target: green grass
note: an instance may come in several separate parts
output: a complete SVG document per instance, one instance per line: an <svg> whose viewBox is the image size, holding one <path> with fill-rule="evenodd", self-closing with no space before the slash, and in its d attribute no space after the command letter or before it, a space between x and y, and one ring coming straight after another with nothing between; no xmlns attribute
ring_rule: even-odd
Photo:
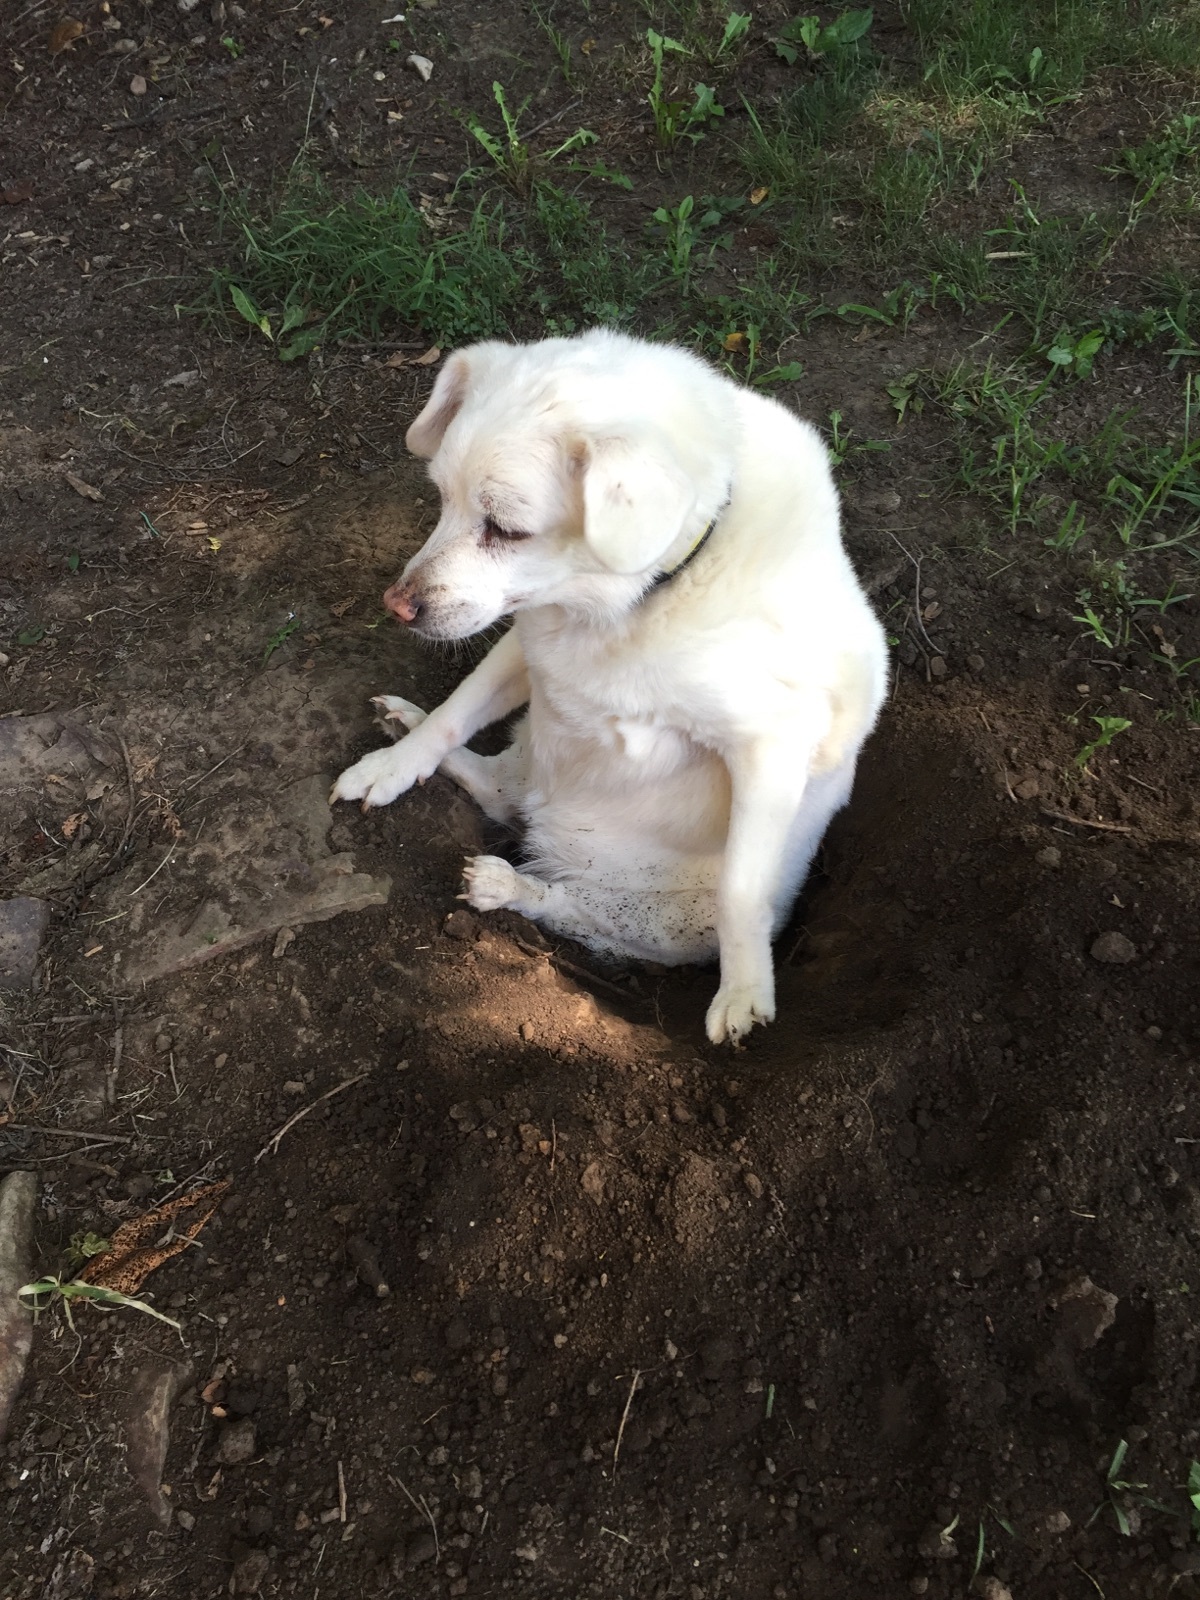
<svg viewBox="0 0 1200 1600"><path fill-rule="evenodd" d="M382 197L362 191L336 202L320 178L299 168L276 200L253 212L237 195L225 194L225 226L239 258L216 274L218 302L271 334L283 360L307 354L318 344L349 337L380 340L400 329L416 330L444 344L533 330L538 315L563 331L593 321L622 324L631 321L668 274L659 265L597 224L585 202L537 179L527 205L520 206L495 195L458 200L452 216L426 215L401 187Z"/></svg>

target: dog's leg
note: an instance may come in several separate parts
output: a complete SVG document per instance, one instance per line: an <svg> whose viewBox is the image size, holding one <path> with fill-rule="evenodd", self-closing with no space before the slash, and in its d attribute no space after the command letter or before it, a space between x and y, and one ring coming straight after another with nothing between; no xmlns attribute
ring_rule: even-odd
<svg viewBox="0 0 1200 1600"><path fill-rule="evenodd" d="M481 728L501 718L529 699L528 674L517 633L510 630L446 701L423 719L414 720L413 731L400 743L371 753L341 774L333 788L330 800L361 800L364 808L388 804L415 783L424 782L448 756Z"/></svg>
<svg viewBox="0 0 1200 1600"><path fill-rule="evenodd" d="M669 962L708 961L715 953L715 933L710 916L714 900L711 884L669 892L655 889L615 888L590 880L573 879L546 881L519 871L499 857L482 855L469 860L464 869L465 899L477 910L513 909L559 934L579 941L603 956L637 958Z"/></svg>
<svg viewBox="0 0 1200 1600"><path fill-rule="evenodd" d="M527 759L522 725L509 748L497 756L485 757L463 747L451 751L440 762L437 770L449 777L467 792L488 818L502 824L511 824L517 817L524 794ZM385 724L398 722L411 732L427 719L427 712L400 697L383 695L374 697L372 704L382 713Z"/></svg>
<svg viewBox="0 0 1200 1600"><path fill-rule="evenodd" d="M797 731L795 739L775 737L750 741L726 756L733 789L730 824L718 893L718 933L722 982L705 1018L708 1036L715 1043L739 1041L754 1025L774 1018L774 974L771 944L776 897L786 869L789 839L804 797L809 761L816 743Z"/></svg>

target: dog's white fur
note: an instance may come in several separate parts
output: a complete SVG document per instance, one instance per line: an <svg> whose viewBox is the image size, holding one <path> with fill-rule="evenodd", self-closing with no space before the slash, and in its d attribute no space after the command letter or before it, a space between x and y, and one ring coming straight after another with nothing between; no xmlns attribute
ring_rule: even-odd
<svg viewBox="0 0 1200 1600"><path fill-rule="evenodd" d="M710 1039L735 1041L775 1014L771 940L786 918L831 816L848 801L859 752L879 713L886 677L885 639L845 555L827 453L816 431L778 403L729 381L686 352L599 330L524 346L483 343L452 355L406 439L442 493L442 518L401 579L422 607L414 629L430 638L461 639L512 613L516 623L450 697L429 715L393 696L376 702L411 731L399 744L369 754L340 776L331 797L383 806L439 769L460 784L492 819L524 825L528 871L486 854L466 864L466 898L479 910L510 907L604 954L678 963L720 958L720 987L706 1018ZM528 701L528 710L505 753L487 759L463 748L474 733ZM677 568L715 517L715 529L693 561L656 587L655 578Z"/></svg>

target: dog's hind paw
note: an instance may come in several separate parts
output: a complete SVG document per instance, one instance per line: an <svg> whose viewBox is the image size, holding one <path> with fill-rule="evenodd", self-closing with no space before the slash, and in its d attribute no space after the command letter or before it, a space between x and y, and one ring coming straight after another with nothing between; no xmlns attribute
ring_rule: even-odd
<svg viewBox="0 0 1200 1600"><path fill-rule="evenodd" d="M709 1008L706 1019L707 1037L715 1044L727 1042L735 1046L748 1034L756 1023L772 1022L775 1015L773 981L765 984L722 985Z"/></svg>
<svg viewBox="0 0 1200 1600"><path fill-rule="evenodd" d="M490 855L478 855L465 864L463 873L465 893L462 897L476 910L485 911L500 909L511 905L520 898L520 877L513 867L501 858Z"/></svg>

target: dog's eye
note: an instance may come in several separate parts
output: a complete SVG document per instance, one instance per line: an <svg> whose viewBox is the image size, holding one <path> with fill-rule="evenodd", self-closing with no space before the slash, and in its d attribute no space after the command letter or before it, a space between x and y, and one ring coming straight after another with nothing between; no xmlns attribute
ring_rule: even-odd
<svg viewBox="0 0 1200 1600"><path fill-rule="evenodd" d="M531 536L526 532L501 528L492 518L486 518L483 527L483 542L485 546L491 544L502 542L510 543L527 539Z"/></svg>

